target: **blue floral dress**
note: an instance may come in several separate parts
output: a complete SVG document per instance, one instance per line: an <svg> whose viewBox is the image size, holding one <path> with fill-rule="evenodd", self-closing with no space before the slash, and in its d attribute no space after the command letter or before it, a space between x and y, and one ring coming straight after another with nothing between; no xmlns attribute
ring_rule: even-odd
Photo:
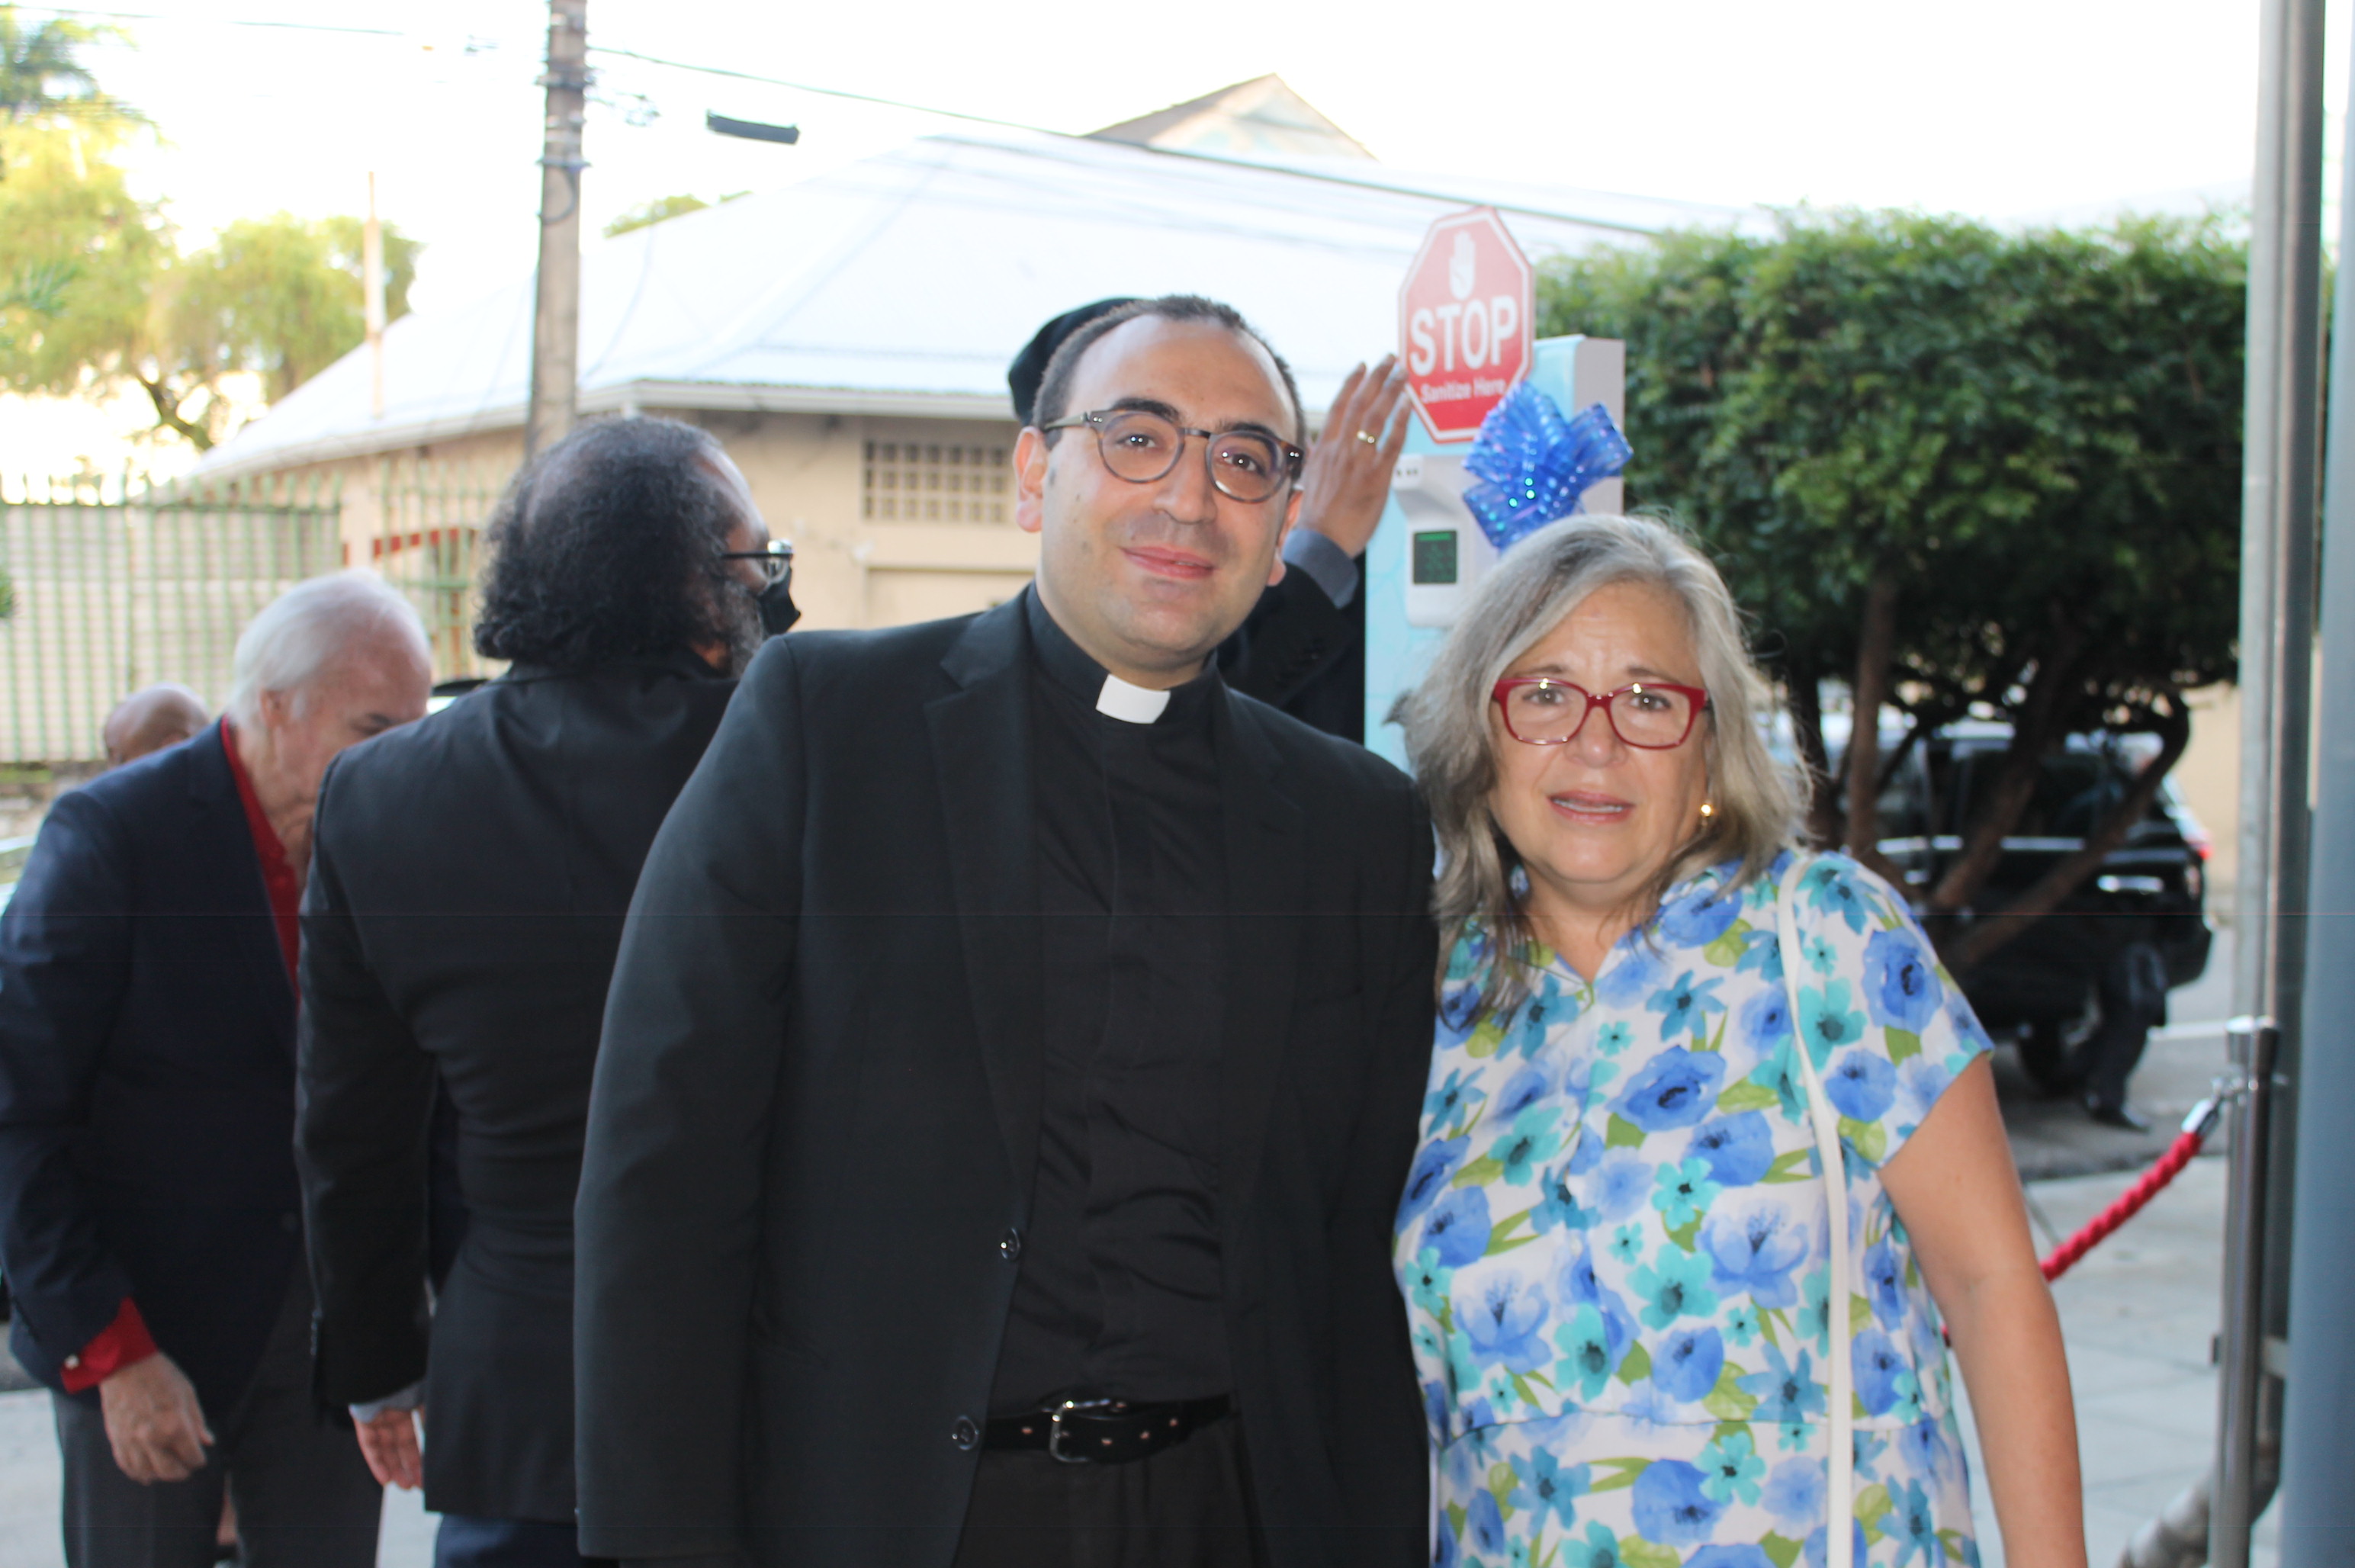
<svg viewBox="0 0 2355 1568"><path fill-rule="evenodd" d="M1783 976L1774 902L1787 857L1772 875L1735 891L1731 862L1671 889L1656 918L1615 944L1591 984L1555 959L1534 976L1529 1000L1505 1016L1479 1010L1476 980L1487 937L1473 932L1450 955L1419 1152L1400 1211L1395 1256L1440 1466L1438 1563L1488 1568L1788 1568L1826 1561L1829 1282L1828 1212ZM1799 883L1800 1033L1808 1040L1846 1146L1852 1278L1839 1291L1853 1337L1858 1564L1977 1564L1965 1466L1938 1317L1878 1174L1988 1040L1899 897L1845 856L1824 856Z"/></svg>

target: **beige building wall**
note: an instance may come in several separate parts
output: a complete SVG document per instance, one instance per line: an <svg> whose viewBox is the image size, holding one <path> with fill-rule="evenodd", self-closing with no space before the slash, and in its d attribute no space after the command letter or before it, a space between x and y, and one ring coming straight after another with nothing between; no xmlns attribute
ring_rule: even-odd
<svg viewBox="0 0 2355 1568"><path fill-rule="evenodd" d="M2191 741L2170 775L2178 793L2211 837L2212 847L2208 865L2207 909L2212 919L2226 920L2232 912L2237 856L2241 709L2237 687L2221 684L2189 694L2192 711Z"/></svg>
<svg viewBox="0 0 2355 1568"><path fill-rule="evenodd" d="M796 546L794 593L808 629L887 626L972 613L1017 595L1036 569L1037 539L1014 526L1010 452L1018 428L1010 421L938 421L844 414L649 410L709 430L742 471L773 535ZM467 642L481 533L522 455L520 430L511 429L309 465L293 472L339 490L345 564L375 568L411 591L434 635L437 677L495 673L473 655Z"/></svg>
<svg viewBox="0 0 2355 1568"><path fill-rule="evenodd" d="M957 421L821 414L707 414L685 415L717 435L745 475L773 534L795 545L794 593L809 628L860 628L900 624L980 611L1018 593L1036 568L1038 540L1013 524L1011 452L1018 428L1010 421Z"/></svg>

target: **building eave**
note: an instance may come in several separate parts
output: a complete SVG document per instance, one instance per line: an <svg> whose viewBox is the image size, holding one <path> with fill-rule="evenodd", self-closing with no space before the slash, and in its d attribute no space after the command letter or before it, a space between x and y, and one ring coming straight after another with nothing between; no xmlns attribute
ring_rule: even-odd
<svg viewBox="0 0 2355 1568"><path fill-rule="evenodd" d="M1011 421L1014 413L1007 395L642 379L597 388L581 393L577 409L584 416L645 411L786 412L907 418ZM520 402L442 419L385 424L261 450L200 468L206 481L221 481L375 455L445 442L521 430L527 408Z"/></svg>
<svg viewBox="0 0 2355 1568"><path fill-rule="evenodd" d="M616 412L627 409L695 410L719 411L793 412L870 415L883 417L1013 421L1010 393L986 394L642 379L583 394L580 407L583 413Z"/></svg>

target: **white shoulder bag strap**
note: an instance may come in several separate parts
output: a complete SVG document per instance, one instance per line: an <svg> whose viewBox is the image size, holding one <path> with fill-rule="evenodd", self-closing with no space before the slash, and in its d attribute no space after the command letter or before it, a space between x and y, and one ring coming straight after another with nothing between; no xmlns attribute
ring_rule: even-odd
<svg viewBox="0 0 2355 1568"><path fill-rule="evenodd" d="M1849 1318L1850 1237L1845 1166L1836 1114L1828 1102L1801 1029L1798 982L1802 962L1796 912L1798 889L1814 858L1796 855L1777 891L1776 918L1794 1051L1825 1179L1829 1237L1828 1309L1830 1343L1828 1392L1830 1439L1826 1568L1852 1568L1854 1501L1852 1352Z"/></svg>

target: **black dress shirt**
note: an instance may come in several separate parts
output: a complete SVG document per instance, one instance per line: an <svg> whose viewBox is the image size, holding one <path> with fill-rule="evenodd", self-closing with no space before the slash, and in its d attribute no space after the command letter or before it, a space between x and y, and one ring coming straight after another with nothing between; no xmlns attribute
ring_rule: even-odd
<svg viewBox="0 0 2355 1568"><path fill-rule="evenodd" d="M1048 616L1033 590L1025 607L1033 651L1030 702L1047 1007L1039 1151L1028 1228L991 1403L996 1414L1033 1410L1050 1397L1112 1397L1151 1403L1225 1393L1232 1385L1222 1305L1217 1213L1218 1071L1225 993L1226 862L1213 730L1214 670L1171 692L1157 719L1138 723L1098 710L1108 676Z"/></svg>

